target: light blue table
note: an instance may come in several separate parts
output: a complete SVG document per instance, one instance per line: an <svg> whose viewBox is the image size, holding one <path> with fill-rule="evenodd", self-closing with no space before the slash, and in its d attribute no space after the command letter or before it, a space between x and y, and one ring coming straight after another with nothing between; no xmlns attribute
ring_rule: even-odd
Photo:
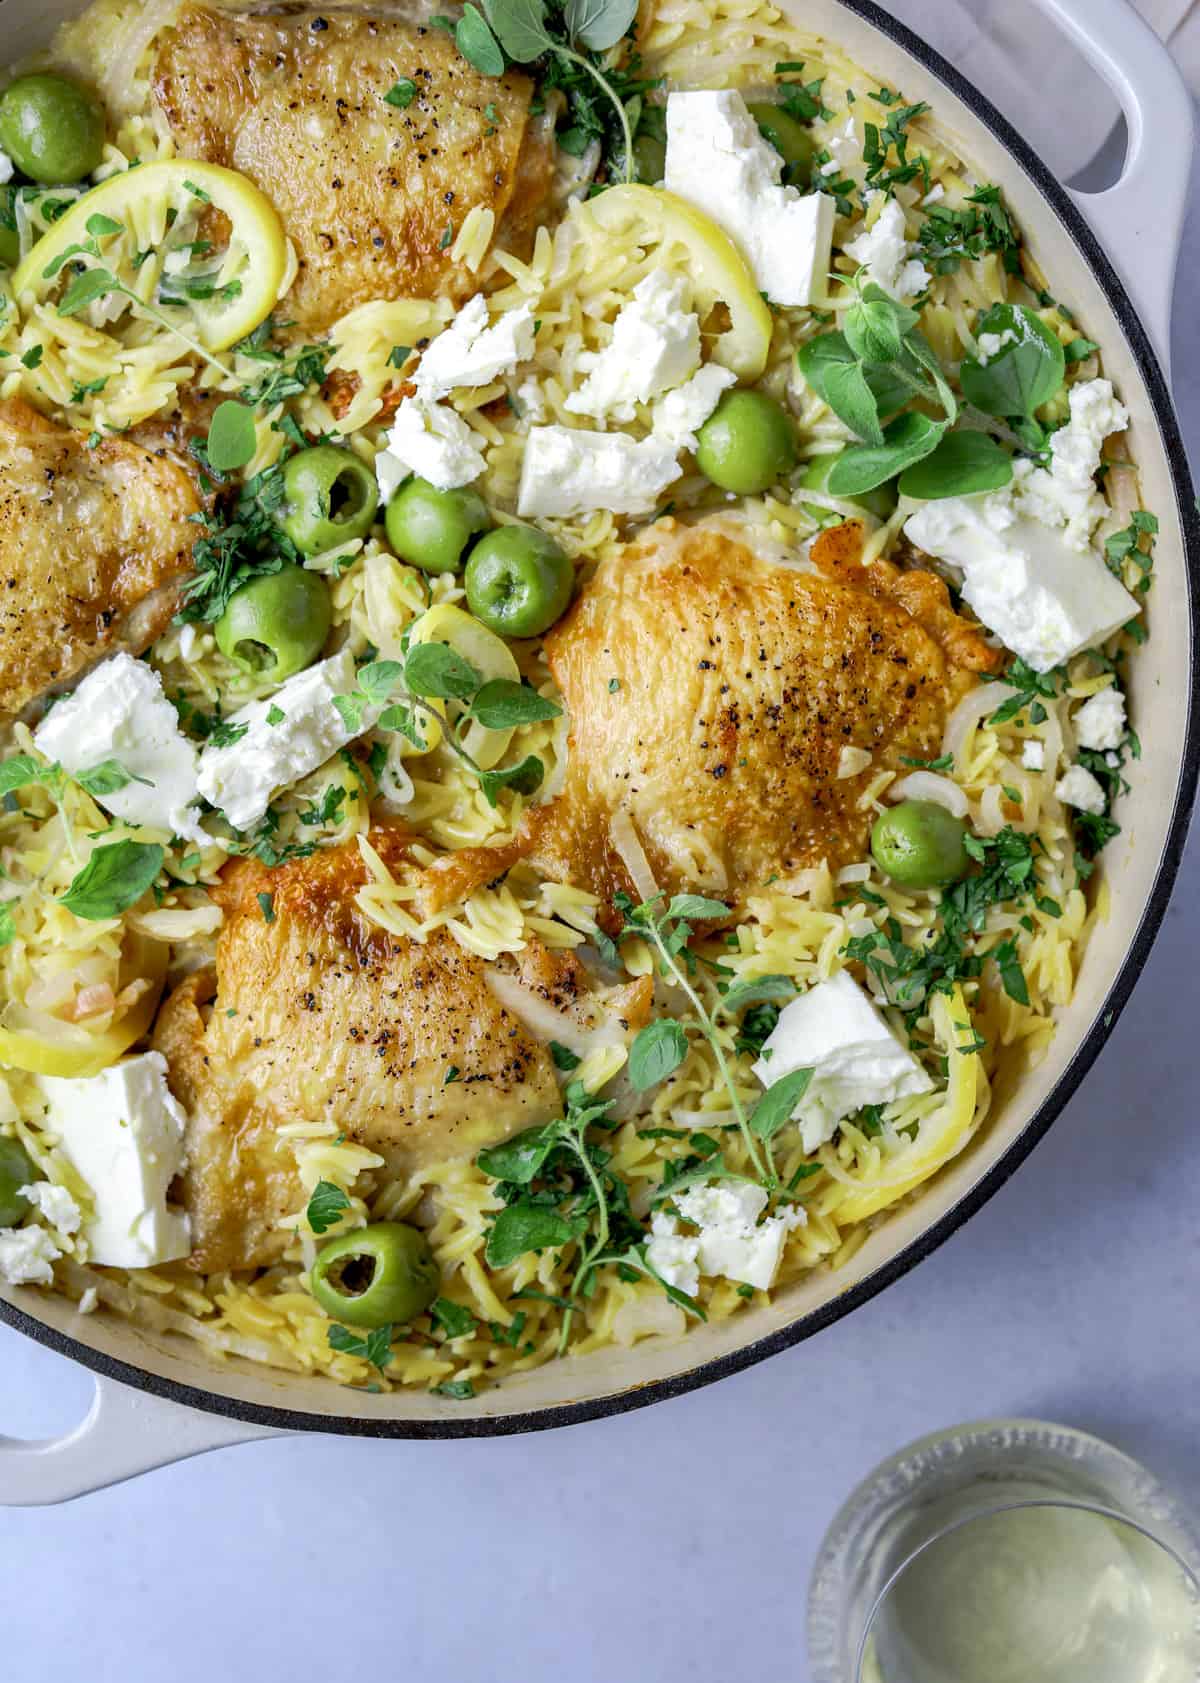
<svg viewBox="0 0 1200 1683"><path fill-rule="evenodd" d="M478 1683L677 1683L804 1682L803 1617L808 1573L824 1527L849 1488L878 1459L926 1430L992 1414L1036 1414L1093 1428L1144 1459L1200 1506L1200 1403L1197 1283L1200 1278L1200 1073L1196 1061L1200 844L1193 845L1162 936L1131 1005L1084 1087L1024 1168L964 1230L917 1270L846 1321L764 1366L674 1403L558 1434L437 1446L306 1438L253 1445L191 1462L60 1510L0 1512L0 1593L8 1674L35 1683L208 1683L211 1678L307 1679L353 1672ZM84 1412L91 1381L65 1362L0 1326L0 1430L34 1437L65 1428ZM1185 247L1175 349L1177 390L1189 439L1200 440L1200 325L1191 314L1200 248L1200 186Z"/></svg>

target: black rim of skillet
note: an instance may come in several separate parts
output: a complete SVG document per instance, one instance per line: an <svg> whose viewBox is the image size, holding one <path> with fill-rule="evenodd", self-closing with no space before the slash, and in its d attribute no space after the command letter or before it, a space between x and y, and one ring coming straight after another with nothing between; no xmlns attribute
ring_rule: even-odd
<svg viewBox="0 0 1200 1683"><path fill-rule="evenodd" d="M1195 590L1200 574L1200 524L1186 452L1166 382L1135 307L1095 235L1068 194L1026 142L984 96L937 52L870 0L838 0L923 65L965 103L992 132L1033 181L1066 228L1097 277L1133 353L1150 398L1175 487L1182 530L1191 619L1188 719L1174 809L1155 882L1138 926L1093 1027L1045 1101L1003 1155L965 1197L900 1252L856 1286L793 1323L681 1374L639 1385L618 1394L496 1417L449 1414L434 1421L329 1415L250 1403L154 1374L93 1349L0 1300L0 1318L42 1344L111 1379L192 1408L270 1428L401 1439L486 1437L549 1429L604 1418L684 1394L745 1369L814 1335L864 1304L925 1259L974 1214L1018 1168L1050 1128L1093 1064L1130 996L1162 922L1181 859L1200 770L1200 649L1197 638Z"/></svg>

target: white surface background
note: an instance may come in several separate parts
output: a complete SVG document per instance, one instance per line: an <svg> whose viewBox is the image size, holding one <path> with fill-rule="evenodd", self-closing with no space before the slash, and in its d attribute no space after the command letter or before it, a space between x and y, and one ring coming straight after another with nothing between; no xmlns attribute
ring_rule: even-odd
<svg viewBox="0 0 1200 1683"><path fill-rule="evenodd" d="M353 1673L520 1683L804 1681L803 1622L807 1578L821 1535L840 1501L876 1460L924 1432L961 1420L1009 1413L1057 1418L1100 1432L1144 1459L1200 1506L1197 1280L1200 1252L1196 1037L1199 846L1193 846L1163 933L1132 1002L1084 1087L1027 1164L965 1229L917 1270L846 1321L757 1369L674 1403L554 1435L427 1445L312 1438L267 1442L203 1458L57 1510L0 1512L0 1591L7 1672L34 1683L301 1679ZM0 1326L0 1431L36 1437L61 1430L82 1416L92 1387L84 1372ZM1176 381L1188 440L1200 442L1200 336L1189 279L1200 261L1200 191L1195 189L1176 318Z"/></svg>

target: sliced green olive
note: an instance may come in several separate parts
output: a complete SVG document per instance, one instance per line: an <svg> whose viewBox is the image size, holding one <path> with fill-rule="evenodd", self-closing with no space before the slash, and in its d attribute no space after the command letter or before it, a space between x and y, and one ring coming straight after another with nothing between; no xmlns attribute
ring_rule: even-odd
<svg viewBox="0 0 1200 1683"><path fill-rule="evenodd" d="M871 834L871 851L880 868L894 881L903 886L913 888L940 887L961 879L969 869L971 860L965 845L968 826L935 801L906 800L882 813L876 821Z"/></svg>
<svg viewBox="0 0 1200 1683"><path fill-rule="evenodd" d="M440 1274L425 1235L413 1226L394 1222L381 1222L342 1235L323 1246L309 1275L312 1294L328 1315L349 1325L374 1328L392 1324L405 1325L426 1309L439 1292Z"/></svg>

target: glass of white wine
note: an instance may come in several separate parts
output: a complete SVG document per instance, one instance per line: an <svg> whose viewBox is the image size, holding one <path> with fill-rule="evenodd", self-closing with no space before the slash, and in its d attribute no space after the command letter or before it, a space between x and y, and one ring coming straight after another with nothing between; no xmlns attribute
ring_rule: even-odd
<svg viewBox="0 0 1200 1683"><path fill-rule="evenodd" d="M850 1496L824 1539L811 1586L808 1626L811 1683L1198 1683L1200 1676L1200 1536L1177 1502L1146 1469L1110 1445L1074 1429L1026 1420L1001 1420L959 1427L919 1441L881 1465Z"/></svg>

